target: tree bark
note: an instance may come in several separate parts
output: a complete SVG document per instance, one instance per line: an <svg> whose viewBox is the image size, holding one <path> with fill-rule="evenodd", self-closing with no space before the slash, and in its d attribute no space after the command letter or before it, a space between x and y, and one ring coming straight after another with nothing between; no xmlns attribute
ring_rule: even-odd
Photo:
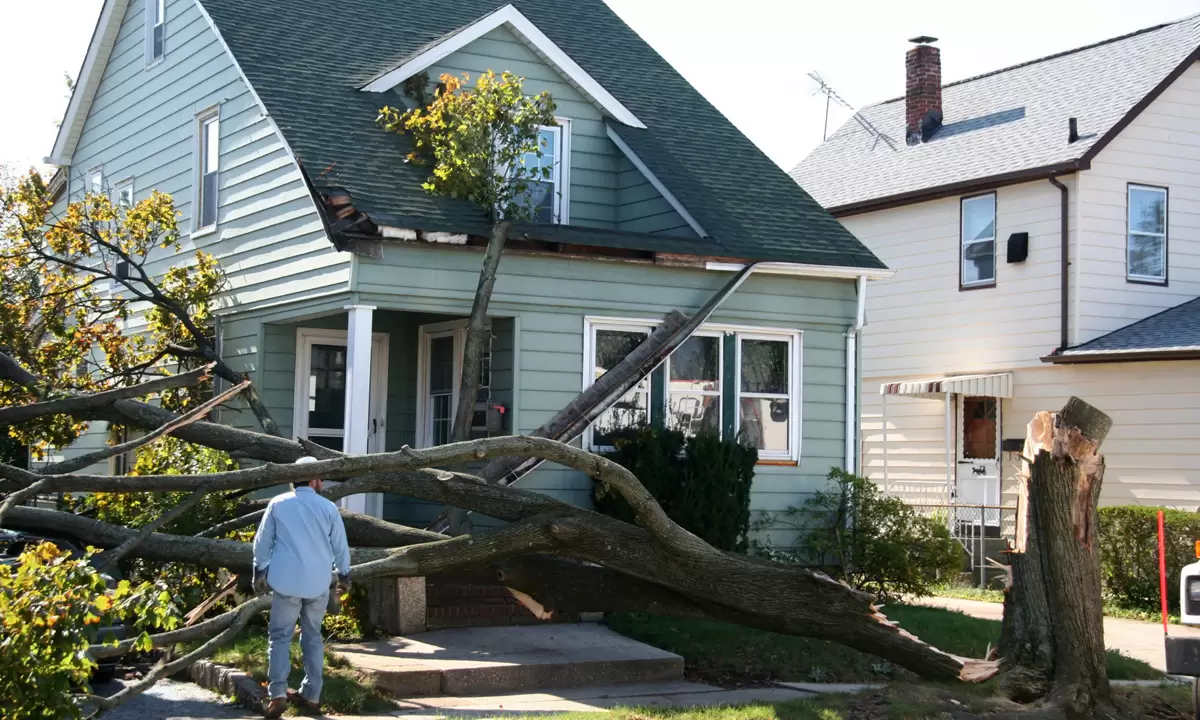
<svg viewBox="0 0 1200 720"><path fill-rule="evenodd" d="M1112 425L1110 417L1073 396L1059 414L1038 413L1029 424L1019 485L1018 534L1012 560L1012 580L1006 594L1001 643L1006 689L1015 700L1027 702L1041 697L1063 709L1069 717L1093 717L1098 707L1111 703L1111 692L1107 677L1097 533L1097 508L1105 463L1097 451Z"/></svg>

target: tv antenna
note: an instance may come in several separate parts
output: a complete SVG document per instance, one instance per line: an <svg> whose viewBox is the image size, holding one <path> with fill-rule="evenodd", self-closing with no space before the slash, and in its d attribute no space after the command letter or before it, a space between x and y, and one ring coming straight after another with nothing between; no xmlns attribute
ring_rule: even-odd
<svg viewBox="0 0 1200 720"><path fill-rule="evenodd" d="M835 102L853 113L852 117L878 141L882 141L893 150L897 150L892 140L880 131L857 111L854 106L843 98L821 77L817 71L808 72L808 77L817 83L817 89L813 94L824 94L826 98L826 105L823 132L823 143L827 138L828 122L830 102Z"/></svg>

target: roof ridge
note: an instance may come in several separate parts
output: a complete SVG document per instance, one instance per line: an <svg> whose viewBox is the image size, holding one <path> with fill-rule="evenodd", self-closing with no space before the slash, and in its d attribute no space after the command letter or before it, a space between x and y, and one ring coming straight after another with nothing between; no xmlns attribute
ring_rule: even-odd
<svg viewBox="0 0 1200 720"><path fill-rule="evenodd" d="M1052 60L1120 41L1180 24L1200 17L1200 13L1195 13L1180 19L1148 27L1085 45L1044 56L941 85L943 89L960 85L1043 62ZM875 107L903 100L906 96L897 96L866 107Z"/></svg>
<svg viewBox="0 0 1200 720"><path fill-rule="evenodd" d="M1084 348L1091 344L1132 327L1146 322L1163 315L1177 310L1193 303L1200 303L1200 296L1161 310L1141 319L1129 323L1102 335L1096 337L1083 343L1065 348L1064 351L1076 350Z"/></svg>

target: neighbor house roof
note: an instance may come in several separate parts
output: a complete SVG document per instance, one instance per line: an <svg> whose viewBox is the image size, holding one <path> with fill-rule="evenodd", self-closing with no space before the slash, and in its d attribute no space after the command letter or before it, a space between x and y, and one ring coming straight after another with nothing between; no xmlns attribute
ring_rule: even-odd
<svg viewBox="0 0 1200 720"><path fill-rule="evenodd" d="M469 203L433 197L420 188L426 172L405 162L406 140L375 126L378 109L394 96L362 89L509 4L499 0L347 0L319 9L309 0L200 0L228 47L314 184L340 186L351 194L355 207L380 224L422 230L486 234L487 217ZM689 241L693 253L744 259L882 269L883 263L790 179L600 0L513 0L513 7L604 89L645 129L610 118L608 125L666 187L708 237ZM662 236L609 233L607 243L653 250L668 242ZM682 244L678 238L668 241L675 253Z"/></svg>
<svg viewBox="0 0 1200 720"><path fill-rule="evenodd" d="M1200 297L1166 310L1079 345L1062 350L1044 358L1046 362L1061 363L1106 362L1136 360L1200 358Z"/></svg>
<svg viewBox="0 0 1200 720"><path fill-rule="evenodd" d="M1091 158L1196 59L1200 40L1200 16L1195 16L942 86L943 125L928 141L910 146L905 143L905 100L902 96L863 108L792 170L791 176L825 207L836 214L848 214L963 192L978 187L1015 182L1088 168ZM1079 140L1069 143L1068 119L1078 118Z"/></svg>

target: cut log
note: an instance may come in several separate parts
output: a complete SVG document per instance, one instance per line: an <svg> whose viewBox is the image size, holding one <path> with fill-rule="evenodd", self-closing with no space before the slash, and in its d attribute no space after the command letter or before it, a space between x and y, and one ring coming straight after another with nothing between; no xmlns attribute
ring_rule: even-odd
<svg viewBox="0 0 1200 720"><path fill-rule="evenodd" d="M1012 558L1012 581L1006 592L1000 649L1003 660L1005 688L1012 698L1025 703L1042 697L1064 710L1069 717L1090 717L1111 699L1103 637L1103 616L1097 540L1098 504L1105 463L1097 450L1111 428L1111 418L1074 396L1058 414L1038 413L1028 426L1018 490L1018 533Z"/></svg>

